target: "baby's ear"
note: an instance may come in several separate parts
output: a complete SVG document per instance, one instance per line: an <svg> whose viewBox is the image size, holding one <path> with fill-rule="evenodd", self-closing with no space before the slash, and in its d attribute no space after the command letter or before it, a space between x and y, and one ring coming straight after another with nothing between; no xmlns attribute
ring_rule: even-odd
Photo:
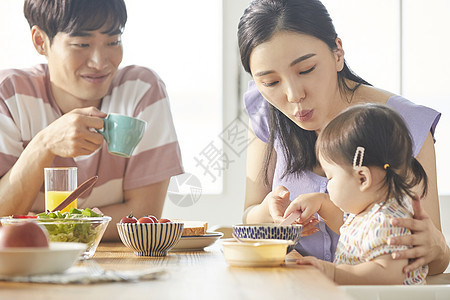
<svg viewBox="0 0 450 300"><path fill-rule="evenodd" d="M363 192L370 188L372 184L372 176L371 172L369 168L365 166L362 166L355 169L355 176L356 176L360 186L360 191Z"/></svg>

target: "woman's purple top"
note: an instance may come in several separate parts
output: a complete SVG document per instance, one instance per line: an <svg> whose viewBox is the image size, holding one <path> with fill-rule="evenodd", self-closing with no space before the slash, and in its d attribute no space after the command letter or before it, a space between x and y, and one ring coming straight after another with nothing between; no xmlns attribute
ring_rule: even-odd
<svg viewBox="0 0 450 300"><path fill-rule="evenodd" d="M440 113L430 108L415 104L400 96L393 96L387 100L386 105L397 111L404 119L411 133L413 140L413 150L414 156L417 156L429 132L434 136L435 128L440 118ZM275 187L281 185L287 188L290 192L291 200L302 194L316 192L327 193L327 178L318 175L310 171L305 171L299 176L289 176L281 177L286 167L286 163L284 159L284 155L277 155L277 162L272 186ZM296 250L303 255L311 255L323 260L329 261L333 260L339 235L333 232L319 217L320 222L318 226L319 231L311 236L301 238L299 244L296 245ZM269 135L269 115L268 111L269 105L267 101L262 97L253 81L250 81L248 91L244 94L244 99L251 123L252 128L257 137L267 144ZM282 149L279 142L275 141L274 146L277 153L282 153Z"/></svg>

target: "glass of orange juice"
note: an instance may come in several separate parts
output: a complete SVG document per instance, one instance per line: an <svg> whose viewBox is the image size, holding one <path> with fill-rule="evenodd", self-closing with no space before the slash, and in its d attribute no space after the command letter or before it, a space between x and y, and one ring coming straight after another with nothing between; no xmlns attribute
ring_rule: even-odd
<svg viewBox="0 0 450 300"><path fill-rule="evenodd" d="M54 168L44 168L45 182L45 207L46 211L51 211L59 205L72 191L76 189L77 185L77 167L56 167ZM60 212L68 212L72 208L77 208L77 200L74 201Z"/></svg>

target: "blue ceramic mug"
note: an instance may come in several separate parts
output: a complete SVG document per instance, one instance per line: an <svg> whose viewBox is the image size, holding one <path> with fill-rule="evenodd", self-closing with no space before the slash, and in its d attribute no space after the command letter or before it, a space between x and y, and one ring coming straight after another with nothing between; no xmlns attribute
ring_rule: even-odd
<svg viewBox="0 0 450 300"><path fill-rule="evenodd" d="M102 134L108 146L108 151L109 153L123 157L130 157L135 148L143 137L146 128L147 122L139 119L119 114L109 113L106 118L102 118L104 122L104 128L96 131Z"/></svg>

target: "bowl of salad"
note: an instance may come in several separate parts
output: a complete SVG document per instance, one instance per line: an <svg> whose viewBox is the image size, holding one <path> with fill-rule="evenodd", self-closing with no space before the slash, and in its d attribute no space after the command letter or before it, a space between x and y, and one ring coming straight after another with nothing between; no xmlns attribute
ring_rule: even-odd
<svg viewBox="0 0 450 300"><path fill-rule="evenodd" d="M58 211L38 214L33 216L12 216L0 218L2 225L5 226L22 222L36 222L47 230L50 242L64 242L81 243L86 244L86 251L82 253L80 260L92 258L112 217L102 215L95 212L88 208L82 210L73 208L68 212L62 213Z"/></svg>

